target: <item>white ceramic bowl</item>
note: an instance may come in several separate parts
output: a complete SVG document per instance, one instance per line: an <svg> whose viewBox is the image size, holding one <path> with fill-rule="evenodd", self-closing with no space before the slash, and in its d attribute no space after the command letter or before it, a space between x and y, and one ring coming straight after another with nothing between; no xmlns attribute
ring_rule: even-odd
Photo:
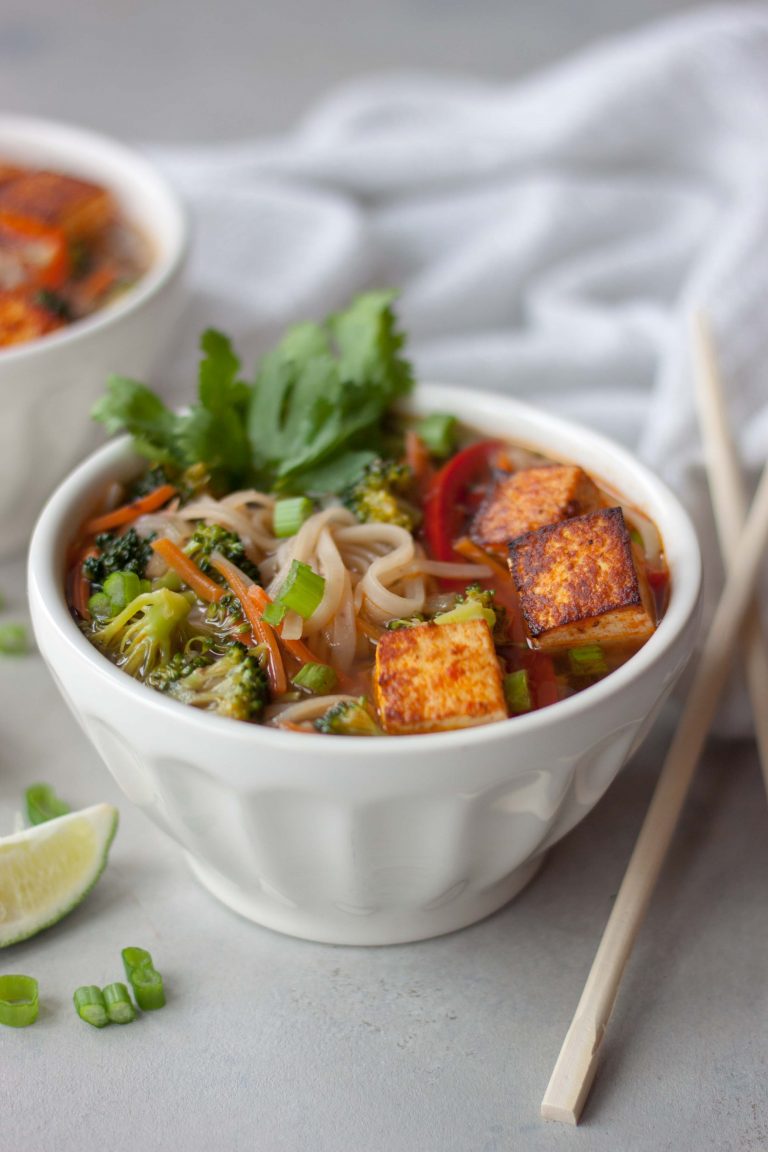
<svg viewBox="0 0 768 1152"><path fill-rule="evenodd" d="M169 700L117 670L81 634L68 612L63 590L65 550L77 523L92 511L109 480L129 477L138 467L125 438L88 458L58 489L43 512L33 536L29 562L31 608L38 645L70 707L128 797L185 849L195 875L223 902L257 922L289 934L332 943L381 944L409 941L449 932L484 917L513 897L534 875L548 846L572 828L593 806L642 739L692 651L700 586L700 554L692 524L674 496L624 450L588 431L501 396L424 385L417 390L415 409L452 411L473 427L535 447L558 459L577 462L650 515L661 529L671 573L671 600L659 628L639 653L605 680L548 709L501 723L450 733L392 738L337 738L289 733L211 716Z"/></svg>
<svg viewBox="0 0 768 1152"><path fill-rule="evenodd" d="M87 415L112 371L142 379L151 371L179 312L183 296L182 271L188 244L188 229L185 211L175 193L147 160L114 141L80 129L35 119L0 115L0 159L34 167L48 168L103 184L115 194L124 217L148 238L153 254L151 266L138 283L115 304L43 338L0 350L0 558L9 555L25 546L37 513L55 484L94 444L94 429Z"/></svg>

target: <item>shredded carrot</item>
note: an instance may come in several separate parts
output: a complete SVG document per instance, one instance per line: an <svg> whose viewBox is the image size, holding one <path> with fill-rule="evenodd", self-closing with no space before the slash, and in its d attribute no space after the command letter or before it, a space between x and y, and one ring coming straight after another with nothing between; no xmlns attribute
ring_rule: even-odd
<svg viewBox="0 0 768 1152"><path fill-rule="evenodd" d="M269 624L261 619L262 610L250 592L259 585L251 584L235 565L222 556L214 555L211 559L212 564L221 574L240 603L252 630L254 642L265 646L268 654L268 674L271 691L278 694L287 691L287 679L276 633Z"/></svg>
<svg viewBox="0 0 768 1152"><path fill-rule="evenodd" d="M484 550L468 537L461 537L453 543L454 550L467 558L485 566L494 568L499 573L510 579L509 571L498 557Z"/></svg>
<svg viewBox="0 0 768 1152"><path fill-rule="evenodd" d="M93 535L129 524L142 515L157 510L175 495L176 490L172 485L166 484L160 486L140 499L121 506L112 511L93 518L85 523L83 530L86 534Z"/></svg>
<svg viewBox="0 0 768 1152"><path fill-rule="evenodd" d="M154 552L162 558L170 569L174 571L201 599L207 602L219 602L225 594L222 587L201 571L197 564L178 547L174 542L167 538L160 538L153 541L151 545Z"/></svg>
<svg viewBox="0 0 768 1152"><path fill-rule="evenodd" d="M287 679L276 633L268 623L260 619L253 609L248 613L249 598L246 596L246 604L243 605L252 627L254 638L257 644L262 644L267 648L268 663L267 670L270 688L274 694L284 693L287 689Z"/></svg>
<svg viewBox="0 0 768 1152"><path fill-rule="evenodd" d="M86 560L99 554L97 549L91 545L81 550L71 570L72 592L72 603L79 616L86 621L90 620L91 616L88 606L88 601L90 597L90 582L83 572L83 566Z"/></svg>
<svg viewBox="0 0 768 1152"><path fill-rule="evenodd" d="M376 643L379 641L384 631L381 627L358 617L356 621L357 630L370 640Z"/></svg>
<svg viewBox="0 0 768 1152"><path fill-rule="evenodd" d="M94 306L103 295L114 285L118 278L116 266L109 262L104 262L95 268L78 286L78 295L84 303Z"/></svg>
<svg viewBox="0 0 768 1152"><path fill-rule="evenodd" d="M423 441L413 429L407 429L405 435L405 450L406 462L412 472L422 500L426 497L427 492L431 489L434 478L434 472L428 450Z"/></svg>
<svg viewBox="0 0 768 1152"><path fill-rule="evenodd" d="M277 633L286 649L303 665L307 663L322 663L306 644L300 639L293 639L289 640L282 637L281 628L277 628ZM264 589L254 583L248 589L248 597L255 605L261 616L265 609L272 601Z"/></svg>

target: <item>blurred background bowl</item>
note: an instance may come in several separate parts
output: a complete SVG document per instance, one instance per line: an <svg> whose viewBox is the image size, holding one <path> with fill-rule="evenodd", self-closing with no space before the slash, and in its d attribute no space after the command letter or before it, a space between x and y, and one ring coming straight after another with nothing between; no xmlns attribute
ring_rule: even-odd
<svg viewBox="0 0 768 1152"><path fill-rule="evenodd" d="M142 378L153 369L183 305L183 271L188 245L188 224L183 204L149 161L117 142L82 129L43 120L0 115L0 160L75 176L105 186L115 196L122 217L147 239L151 255L148 269L120 299L99 312L39 339L0 350L0 559L20 551L27 542L35 517L52 488L93 445L95 431L87 416L111 372Z"/></svg>
<svg viewBox="0 0 768 1152"><path fill-rule="evenodd" d="M195 874L221 901L258 923L300 937L341 944L388 944L430 937L465 926L495 911L528 883L544 859L545 851L589 812L644 737L691 653L697 624L701 574L699 547L689 518L673 494L625 450L590 431L499 395L420 385L413 404L418 411L453 411L465 424L583 466L600 482L649 515L661 531L671 578L670 602L657 630L641 650L607 678L550 707L512 720L448 733L371 739L292 733L212 716L176 702L138 683L110 663L81 633L67 607L64 590L66 551L82 519L95 510L107 485L134 475L140 466L126 437L95 453L59 487L38 521L28 559L30 600L37 643L66 701L128 798L185 849Z"/></svg>

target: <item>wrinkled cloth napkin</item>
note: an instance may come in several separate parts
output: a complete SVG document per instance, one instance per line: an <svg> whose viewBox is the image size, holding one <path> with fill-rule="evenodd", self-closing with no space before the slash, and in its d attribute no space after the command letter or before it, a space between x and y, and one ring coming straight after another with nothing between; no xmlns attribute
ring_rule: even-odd
<svg viewBox="0 0 768 1152"><path fill-rule="evenodd" d="M212 147L150 150L190 205L196 234L191 273L193 298L161 377L173 397L189 396L199 332L211 323L232 335L247 365L253 362L288 322L324 314L364 287L392 285L420 378L509 393L589 425L629 445L682 495L699 523L712 597L721 574L702 476L686 317L692 305L704 306L713 323L728 391L730 416L746 466L755 469L768 456L768 7L736 6L702 11L596 47L534 78L512 85L420 76L394 76L356 82L329 96L287 137ZM742 731L747 719L742 709L731 726Z"/></svg>

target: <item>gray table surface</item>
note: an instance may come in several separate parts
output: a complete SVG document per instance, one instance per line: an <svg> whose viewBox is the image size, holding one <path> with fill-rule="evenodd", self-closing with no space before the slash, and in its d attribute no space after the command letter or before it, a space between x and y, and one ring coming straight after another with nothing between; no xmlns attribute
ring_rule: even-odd
<svg viewBox="0 0 768 1152"><path fill-rule="evenodd" d="M765 952L768 927L766 801L752 744L711 744L627 974L604 1047L600 1071L580 1129L542 1123L539 1102L605 923L674 722L672 708L593 813L553 852L539 877L513 904L478 926L439 940L390 949L356 950L295 942L247 923L222 907L193 881L178 850L122 797L62 703L38 655L0 662L0 822L9 831L23 789L36 778L50 781L78 805L109 799L120 806L121 824L108 869L89 900L58 927L2 956L0 970L28 971L41 981L43 1008L36 1028L1 1035L0 1152L251 1149L263 1152L483 1152L557 1150L744 1152L768 1148ZM241 0L210 4L5 0L0 15L0 107L80 121L129 139L200 140L279 131L338 79L405 65L513 78L601 35L688 5L656 0L446 3L429 0L284 2L269 9ZM125 1029L89 1030L70 1007L74 986L119 977L119 950L128 942L150 947L168 979L168 1008ZM9 602L0 620L24 615L22 568L0 567L0 582Z"/></svg>

